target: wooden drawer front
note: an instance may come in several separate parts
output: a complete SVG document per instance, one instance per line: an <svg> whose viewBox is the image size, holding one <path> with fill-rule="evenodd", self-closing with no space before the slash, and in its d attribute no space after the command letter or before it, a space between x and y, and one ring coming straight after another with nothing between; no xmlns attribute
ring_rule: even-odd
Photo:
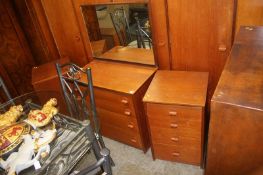
<svg viewBox="0 0 263 175"><path fill-rule="evenodd" d="M116 127L112 125L104 124L106 123L101 123L101 132L103 136L110 138L135 147L138 148L142 148L142 145L139 134L136 132L126 130Z"/></svg>
<svg viewBox="0 0 263 175"><path fill-rule="evenodd" d="M98 108L97 107L98 116L99 118L101 123L106 124L112 125L119 128L123 130L125 130L133 132L138 132L138 126L136 118L124 115L123 115L113 112L104 109Z"/></svg>
<svg viewBox="0 0 263 175"><path fill-rule="evenodd" d="M135 117L135 112L132 99L131 97L125 94L117 93L110 91L95 88L95 99L97 107L106 109L107 110L121 114L128 115L126 116L131 116Z"/></svg>
<svg viewBox="0 0 263 175"><path fill-rule="evenodd" d="M174 145L185 145L185 146L189 145L193 145L201 147L201 130L197 131L190 128L188 128L184 130L176 130L176 129L151 127L151 134L152 142L155 143L165 144Z"/></svg>
<svg viewBox="0 0 263 175"><path fill-rule="evenodd" d="M200 130L202 125L202 108L194 107L181 107L166 105L158 105L150 106L152 105L147 106L147 114L150 125L151 126L161 128L175 128L180 129L185 128L185 129L189 128L191 129Z"/></svg>
<svg viewBox="0 0 263 175"><path fill-rule="evenodd" d="M181 106L177 105L173 105L155 104L147 103L147 114L149 117L150 118L161 118L165 123L165 121L169 122L174 121L201 121L202 113L202 108L200 107Z"/></svg>
<svg viewBox="0 0 263 175"><path fill-rule="evenodd" d="M173 161L188 163L198 165L200 165L201 159L201 148L199 147L191 146L193 147L178 146L174 146L159 144L153 144L154 152L156 158L161 159Z"/></svg>
<svg viewBox="0 0 263 175"><path fill-rule="evenodd" d="M148 119L151 132L153 134L157 133L157 135L159 131L164 133L163 134L171 133L169 134L177 134L186 137L200 138L201 136L202 129L202 125L201 121L183 120L174 120L176 119L168 120L170 119L166 120L163 116L163 118L151 118L149 117Z"/></svg>

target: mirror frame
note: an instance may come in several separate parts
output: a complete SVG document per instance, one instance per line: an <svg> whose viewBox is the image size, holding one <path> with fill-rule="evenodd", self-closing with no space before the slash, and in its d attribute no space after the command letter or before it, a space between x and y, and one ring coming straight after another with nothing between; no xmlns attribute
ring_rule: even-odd
<svg viewBox="0 0 263 175"><path fill-rule="evenodd" d="M151 7L149 1L150 0L75 0L73 1L72 1L75 12L77 19L81 35L82 38L84 42L84 44L85 50L89 53L87 53L89 61L92 61L94 58L92 49L90 41L88 34L88 29L86 28L82 13L81 7L87 5L101 5L128 4L137 4L139 3L148 4L148 8L149 20L151 27L153 23L151 16L152 16L152 14ZM157 56L156 49L156 42L154 35L152 35L152 47L154 55L154 61L155 65L148 65L158 67L157 59L156 54ZM154 27L151 28L152 32Z"/></svg>

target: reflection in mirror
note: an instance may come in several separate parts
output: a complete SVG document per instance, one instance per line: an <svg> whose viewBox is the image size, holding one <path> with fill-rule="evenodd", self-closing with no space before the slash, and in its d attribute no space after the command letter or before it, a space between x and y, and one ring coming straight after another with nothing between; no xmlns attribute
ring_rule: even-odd
<svg viewBox="0 0 263 175"><path fill-rule="evenodd" d="M113 5L88 5L82 6L82 10L83 16L88 33L94 57L99 58L113 60L130 62L146 64L151 65L155 65L154 57L152 48L151 27L149 21L148 8L147 4L115 4Z"/></svg>

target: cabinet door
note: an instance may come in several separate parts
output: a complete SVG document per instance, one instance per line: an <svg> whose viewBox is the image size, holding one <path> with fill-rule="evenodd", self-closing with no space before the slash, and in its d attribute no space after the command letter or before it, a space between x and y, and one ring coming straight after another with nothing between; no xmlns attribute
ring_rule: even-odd
<svg viewBox="0 0 263 175"><path fill-rule="evenodd" d="M167 24L166 0L149 0L150 14L150 16L152 28L151 27L152 33L153 41L155 56L155 60L157 60L158 65L159 69L166 70L170 70L171 67L170 62L169 46L167 30L168 25Z"/></svg>
<svg viewBox="0 0 263 175"><path fill-rule="evenodd" d="M84 46L84 42L79 29L79 25L77 19L75 15L74 8L71 0L41 0L50 28L61 57L69 57L71 61L72 61L81 66L82 66L88 63L87 53Z"/></svg>
<svg viewBox="0 0 263 175"><path fill-rule="evenodd" d="M171 65L172 69L176 70L199 71L205 71L210 73L209 80L209 89L208 91L210 99L215 88L222 70L231 48L233 24L234 8L234 0L181 0L167 0L169 31L169 38L171 53Z"/></svg>

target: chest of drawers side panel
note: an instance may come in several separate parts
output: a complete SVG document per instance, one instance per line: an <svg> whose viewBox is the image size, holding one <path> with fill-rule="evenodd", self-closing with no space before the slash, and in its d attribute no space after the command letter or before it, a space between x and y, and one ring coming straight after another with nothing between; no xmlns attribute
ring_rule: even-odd
<svg viewBox="0 0 263 175"><path fill-rule="evenodd" d="M143 97L149 86L153 77L152 75L143 85L135 94L133 97L134 101L134 107L136 114L137 120L139 124L139 130L141 138L141 140L143 147L143 151L146 152L150 146L150 142L149 133L147 125L147 121L146 112L144 108L144 105L142 101Z"/></svg>

